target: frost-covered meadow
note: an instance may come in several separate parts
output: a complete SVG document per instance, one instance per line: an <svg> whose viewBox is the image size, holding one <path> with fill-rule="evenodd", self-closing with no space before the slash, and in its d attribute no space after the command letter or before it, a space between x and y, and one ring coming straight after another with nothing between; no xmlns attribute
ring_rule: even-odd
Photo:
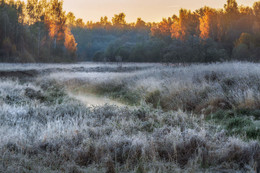
<svg viewBox="0 0 260 173"><path fill-rule="evenodd" d="M0 172L136 172L140 173L144 172L254 172L260 169L260 64L235 62L231 63L187 65L142 64L96 64L92 63L64 64L0 64Z"/></svg>

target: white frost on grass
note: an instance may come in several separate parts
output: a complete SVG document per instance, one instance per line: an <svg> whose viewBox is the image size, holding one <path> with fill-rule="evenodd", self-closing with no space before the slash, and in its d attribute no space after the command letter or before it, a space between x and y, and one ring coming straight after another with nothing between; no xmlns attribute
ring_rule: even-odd
<svg viewBox="0 0 260 173"><path fill-rule="evenodd" d="M43 63L14 63L0 63L0 67L1 71L8 71L27 70L37 70L52 69L57 68L64 69L83 68L87 68L85 69L92 68L109 67L113 68L117 68L120 66L116 63L100 63L86 62L82 62L80 63L68 64L56 63L58 64L51 63L53 64ZM147 67L159 66L158 64L150 63L124 63L123 62L122 67L138 67L142 68Z"/></svg>
<svg viewBox="0 0 260 173"><path fill-rule="evenodd" d="M252 141L244 142L237 137L228 137L224 131L217 131L217 127L206 123L202 117L181 111L177 112L165 112L145 106L132 109L103 104L106 100L89 97L75 96L84 102L94 102L103 105L90 108L66 96L62 97L57 93L53 93L54 101L50 103L43 100L31 99L25 96L25 89L30 88L36 91L41 88L30 82L22 83L10 80L0 80L0 98L2 102L0 108L0 172L14 172L18 170L24 170L24 172L56 172L62 170L91 172L104 167L107 171L110 165L115 166L118 172L132 172L141 169L151 171L172 172L178 170L182 172L222 172L228 170L244 172L253 170L256 162L259 157L260 147L258 141ZM237 102L242 102L246 99L241 99L246 94L248 99L257 96L258 91L257 87L260 74L259 64L245 63L224 63L223 64L195 65L184 67L156 67L136 72L122 73L59 73L51 74L49 78L71 85L75 84L82 85L101 85L112 84L116 86L123 84L130 90L142 88L147 92L154 90L160 90L169 100L170 104L182 106L187 101L197 104L202 91L208 93L209 97L203 100L208 102L210 98L225 96L224 88L221 88L221 81L232 79L235 83L230 92L231 96L235 98ZM44 85L46 81L39 78L36 83Z"/></svg>
<svg viewBox="0 0 260 173"><path fill-rule="evenodd" d="M228 63L202 64L196 64L188 66L168 66L158 65L151 68L130 72L69 72L53 73L46 77L57 81L72 90L75 88L83 89L83 92L101 89L106 92L114 91L119 93L122 88L125 91L130 91L144 97L157 90L160 92L161 102L166 108L175 110L180 109L198 109L208 103L218 102L215 100L225 100L231 104L240 107L255 107L260 106L260 92L259 88L260 84L260 64L256 63L228 62Z"/></svg>

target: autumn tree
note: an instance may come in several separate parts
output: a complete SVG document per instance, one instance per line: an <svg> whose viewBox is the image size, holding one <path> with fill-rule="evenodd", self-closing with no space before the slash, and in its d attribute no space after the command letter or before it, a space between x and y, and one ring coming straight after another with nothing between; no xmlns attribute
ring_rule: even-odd
<svg viewBox="0 0 260 173"><path fill-rule="evenodd" d="M104 26L109 25L111 25L111 22L109 21L107 16L103 16L105 17L101 17L100 22L100 24Z"/></svg>
<svg viewBox="0 0 260 173"><path fill-rule="evenodd" d="M137 18L137 22L136 20L135 26L136 28L140 28L141 29L146 28L146 25L145 20L144 22L141 18Z"/></svg>
<svg viewBox="0 0 260 173"><path fill-rule="evenodd" d="M125 26L126 24L126 20L125 19L126 15L123 13L121 13L117 15L116 13L112 19L113 26L121 28Z"/></svg>
<svg viewBox="0 0 260 173"><path fill-rule="evenodd" d="M174 38L176 38L184 40L191 36L197 35L199 32L199 18L197 14L185 9L181 9L179 12L179 17L177 21L176 18L172 24L171 29L171 36Z"/></svg>
<svg viewBox="0 0 260 173"><path fill-rule="evenodd" d="M171 17L173 18L173 21L170 29L171 35L172 38L175 39L181 39L182 37L181 38L182 34L182 31L180 26L180 22L178 21L180 21L178 17L176 16Z"/></svg>
<svg viewBox="0 0 260 173"><path fill-rule="evenodd" d="M76 24L76 19L75 15L71 12L69 12L66 16L66 24L71 27L75 26Z"/></svg>
<svg viewBox="0 0 260 173"><path fill-rule="evenodd" d="M171 37L171 27L174 21L174 18L175 16L171 17L170 17L166 19L167 18L163 18L163 19L159 24L152 27L151 30L151 35L154 36L158 37L163 38Z"/></svg>
<svg viewBox="0 0 260 173"><path fill-rule="evenodd" d="M239 13L238 5L236 1L237 0L227 0L227 4L224 5L225 12L232 17L234 17L238 15Z"/></svg>
<svg viewBox="0 0 260 173"><path fill-rule="evenodd" d="M84 28L85 26L85 22L84 24L83 19L80 18L75 21L77 22L75 22L77 27L79 27Z"/></svg>
<svg viewBox="0 0 260 173"><path fill-rule="evenodd" d="M207 7L205 7L201 10L203 10L203 13L201 17L199 18L200 22L200 37L204 39L211 38L214 40L218 39L217 38L218 28L218 12L214 9Z"/></svg>

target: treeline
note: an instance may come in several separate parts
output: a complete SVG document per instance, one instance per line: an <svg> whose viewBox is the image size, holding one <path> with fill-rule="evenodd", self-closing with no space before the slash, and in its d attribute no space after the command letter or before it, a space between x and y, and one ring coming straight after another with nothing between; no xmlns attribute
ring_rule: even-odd
<svg viewBox="0 0 260 173"><path fill-rule="evenodd" d="M26 4L22 1L6 0L1 0L0 3L0 62L67 62L76 61L76 43L74 37L71 33L66 21L67 20L66 15L62 8L62 1L56 0L29 0Z"/></svg>
<svg viewBox="0 0 260 173"><path fill-rule="evenodd" d="M260 61L260 1L254 3L252 7L239 6L235 0L228 0L223 9L216 9L208 7L204 7L194 11L183 9L179 10L179 16L174 15L168 18L164 18L160 23L148 23L139 18L133 23L127 23L125 19L125 14L121 13L114 16L111 21L106 17L101 17L100 22L90 22L84 23L82 19L77 19L72 12L67 13L62 9L63 3L59 0L29 0L25 3L19 0L0 0L0 61L17 62L66 62L75 61L101 61L148 62L209 62L235 60Z"/></svg>
<svg viewBox="0 0 260 173"><path fill-rule="evenodd" d="M182 9L179 12L179 16L174 15L157 23L146 23L140 18L134 23L126 23L124 13L116 14L110 22L107 17L102 17L99 22L91 22L83 23L82 19L76 19L72 12L68 14L69 22L78 45L78 55L83 60L106 61L157 62L208 62L234 60L260 61L260 1L254 3L253 7L239 6L235 0L228 0L223 9L216 9L208 7L201 8L192 12L190 10Z"/></svg>

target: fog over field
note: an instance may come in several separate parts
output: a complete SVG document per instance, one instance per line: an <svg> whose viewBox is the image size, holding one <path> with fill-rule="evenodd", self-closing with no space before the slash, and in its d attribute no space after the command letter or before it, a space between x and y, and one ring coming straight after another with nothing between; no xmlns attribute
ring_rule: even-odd
<svg viewBox="0 0 260 173"><path fill-rule="evenodd" d="M229 63L201 64L188 65L176 64L97 63L57 64L0 64L0 172L124 172L258 172L260 167L260 64L254 63L231 62Z"/></svg>

